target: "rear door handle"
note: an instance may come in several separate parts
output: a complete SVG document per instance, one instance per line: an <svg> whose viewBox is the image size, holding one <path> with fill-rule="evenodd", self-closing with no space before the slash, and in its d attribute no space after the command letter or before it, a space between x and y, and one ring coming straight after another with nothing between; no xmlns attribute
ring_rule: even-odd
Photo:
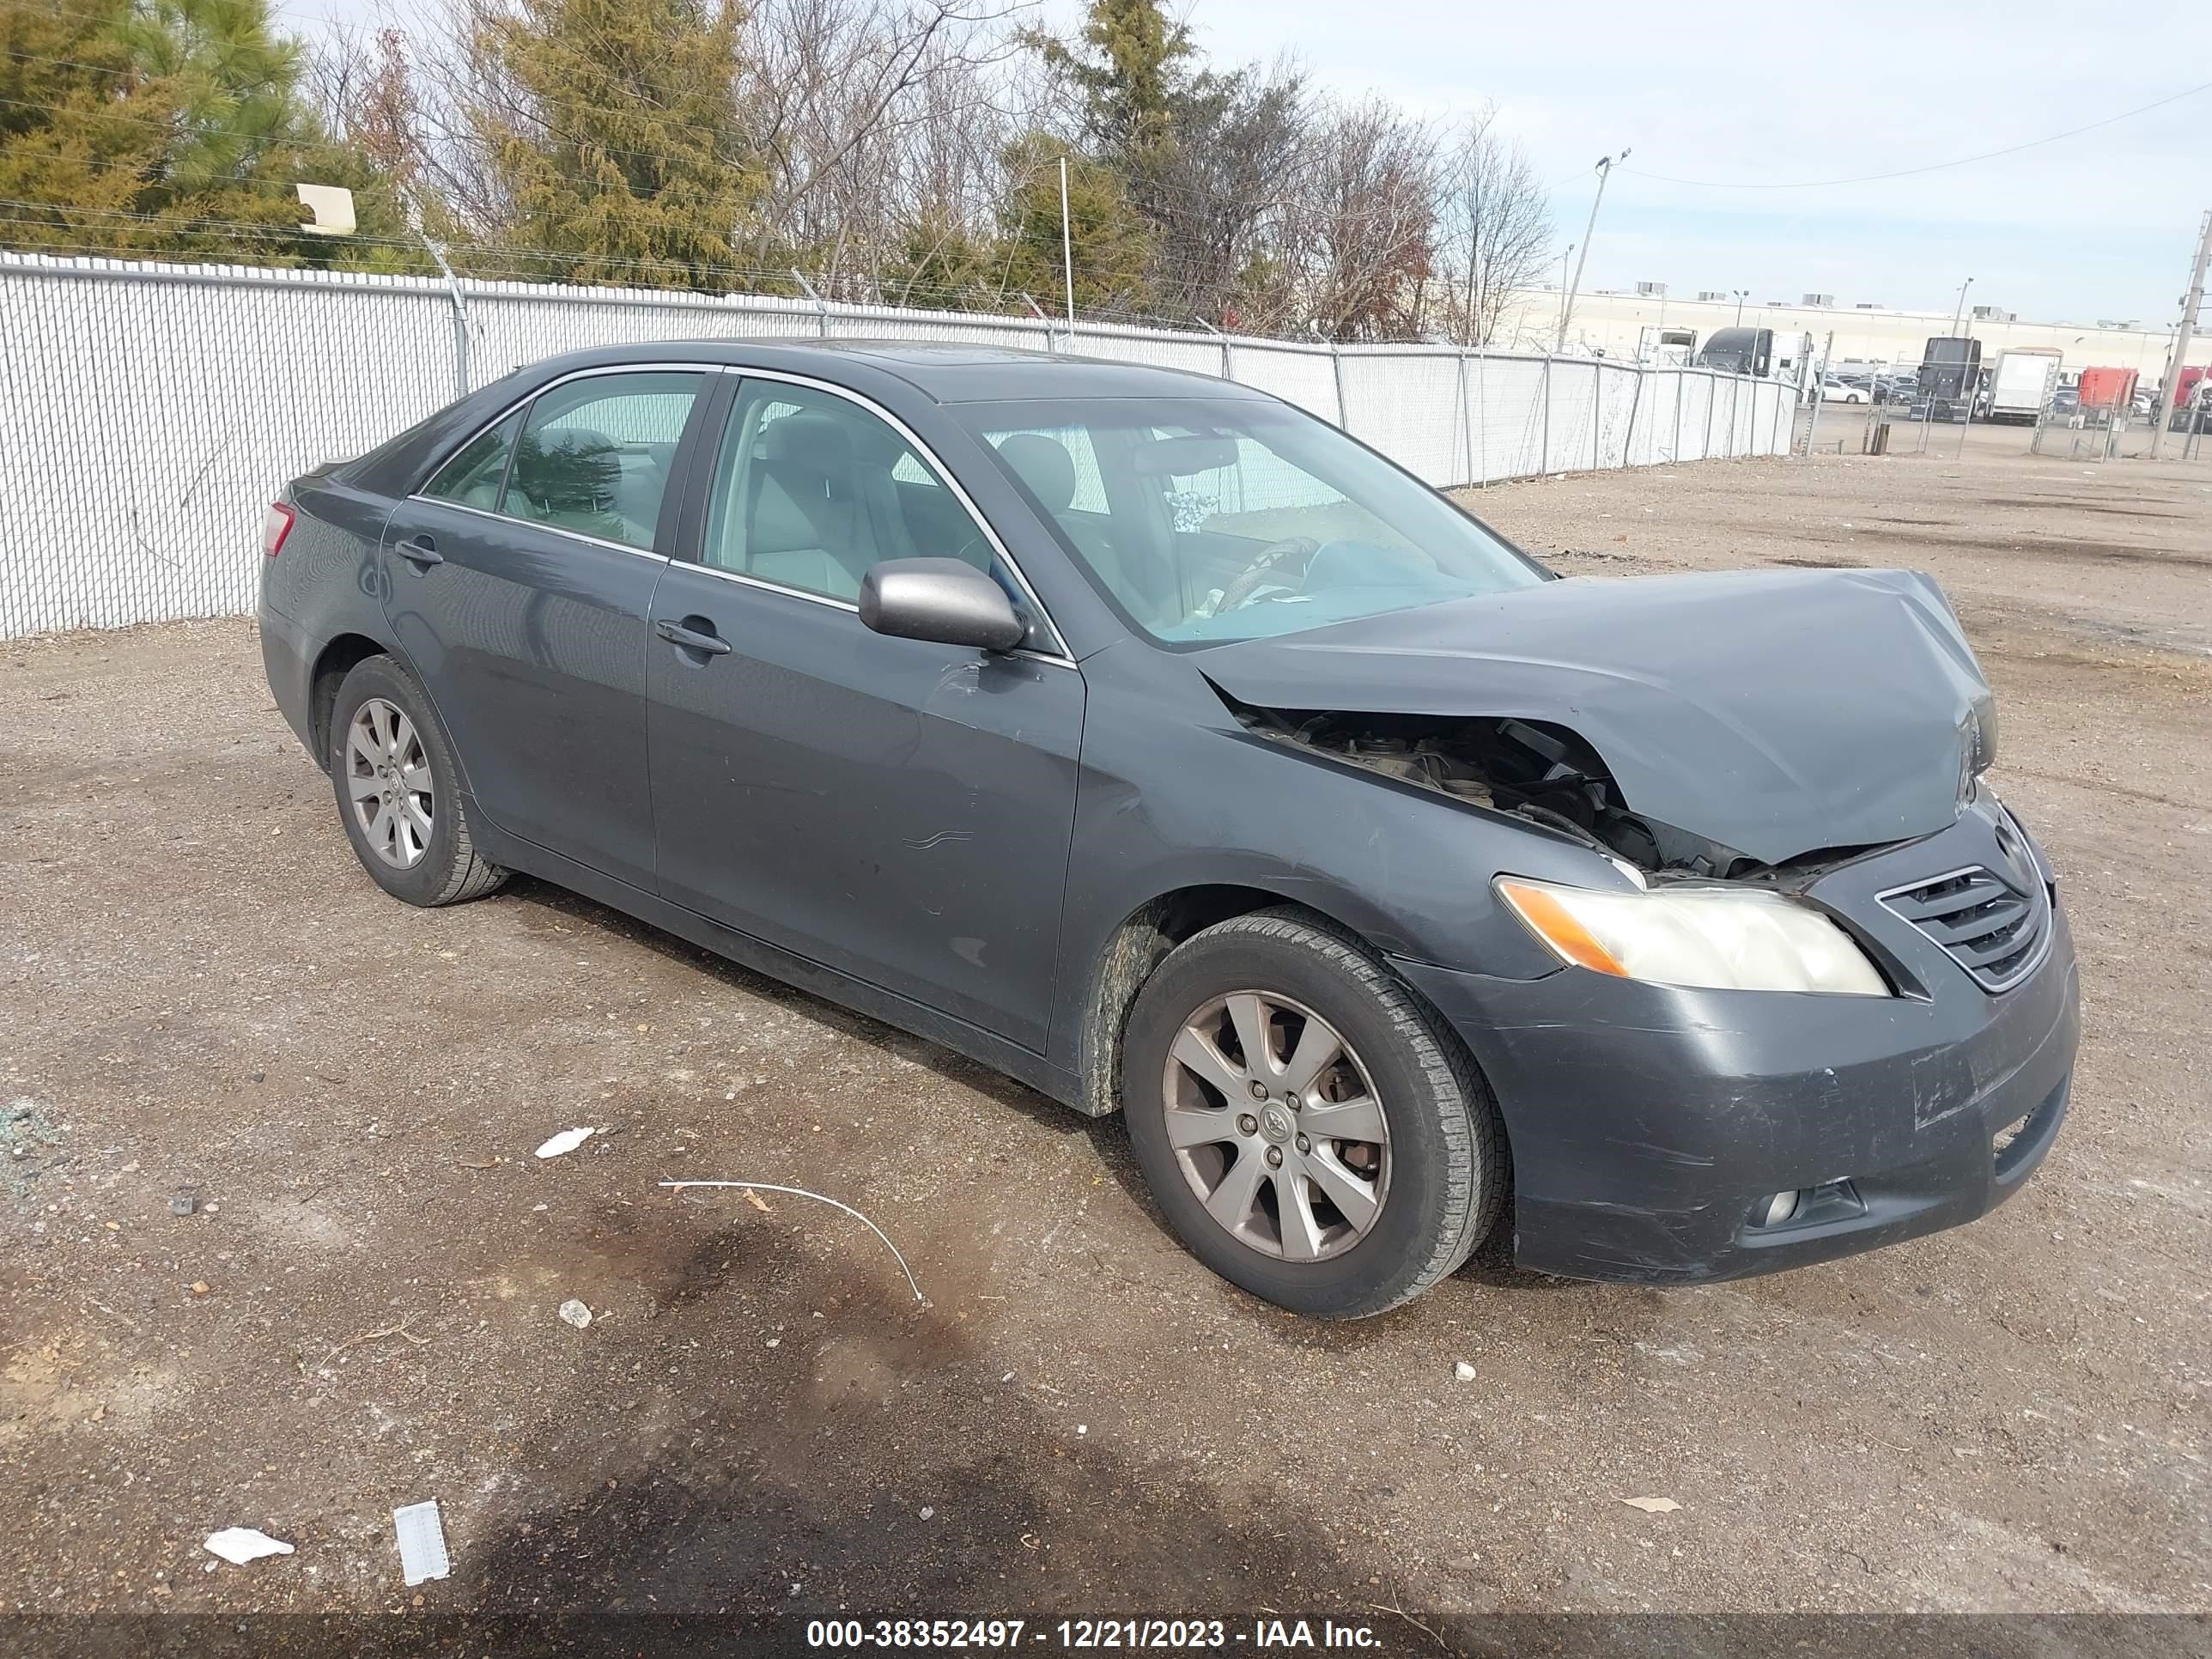
<svg viewBox="0 0 2212 1659"><path fill-rule="evenodd" d="M659 637L684 649L708 656L717 656L731 653L732 647L730 643L712 631L702 631L686 625L686 622L704 618L688 618L682 622L665 618L657 620L655 626Z"/></svg>
<svg viewBox="0 0 2212 1659"><path fill-rule="evenodd" d="M443 557L428 538L419 538L399 542L395 549L402 557L419 568L426 568L444 562Z"/></svg>

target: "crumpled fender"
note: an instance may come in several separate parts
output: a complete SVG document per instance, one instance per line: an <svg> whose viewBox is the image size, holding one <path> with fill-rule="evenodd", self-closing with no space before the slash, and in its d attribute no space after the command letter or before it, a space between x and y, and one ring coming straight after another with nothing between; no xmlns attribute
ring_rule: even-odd
<svg viewBox="0 0 2212 1659"><path fill-rule="evenodd" d="M1203 652L1197 666L1239 702L1279 709L1511 719L1566 726L1589 742L1609 769L1626 808L1773 865L1820 849L1885 843L1937 832L1955 820L1969 780L1993 758L1996 732L1991 693L1954 615L1932 577L1905 570L1713 572L1623 580L1569 579L1485 597L1392 612L1282 637L1238 641Z"/></svg>

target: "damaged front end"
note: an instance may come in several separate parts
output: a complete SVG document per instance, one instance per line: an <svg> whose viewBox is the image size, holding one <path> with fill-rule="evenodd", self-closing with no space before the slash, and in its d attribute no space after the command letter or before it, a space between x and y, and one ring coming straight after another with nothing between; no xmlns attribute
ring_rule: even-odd
<svg viewBox="0 0 2212 1659"><path fill-rule="evenodd" d="M1223 693L1224 701L1243 726L1261 736L1521 818L1647 871L1732 879L1760 874L1771 866L1704 836L1638 814L1628 807L1605 763L1586 741L1564 726L1513 719L1483 720L1269 709L1243 704Z"/></svg>
<svg viewBox="0 0 2212 1659"><path fill-rule="evenodd" d="M1955 821L1995 752L1990 691L1948 604L1929 580L1909 572L1711 572L1601 583L1571 580L1209 648L1200 665L1208 682L1248 730L1310 754L1394 777L1582 841L1642 872L1736 881L1931 836Z"/></svg>

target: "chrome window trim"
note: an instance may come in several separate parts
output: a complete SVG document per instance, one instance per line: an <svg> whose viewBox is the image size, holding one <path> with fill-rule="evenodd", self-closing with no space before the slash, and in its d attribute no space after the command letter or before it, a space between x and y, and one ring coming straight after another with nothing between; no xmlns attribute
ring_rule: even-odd
<svg viewBox="0 0 2212 1659"><path fill-rule="evenodd" d="M1015 558L957 477L927 442L895 413L860 392L799 373L724 364L721 371L745 380L764 380L803 386L848 401L876 416L900 434L955 497L1012 574L1049 635L1054 650L1024 647L1010 653L1071 668L1076 665L1063 634ZM856 605L803 590L721 569L702 560L678 557L676 561L763 589L815 599L857 614ZM717 447L712 459L718 466L721 451Z"/></svg>
<svg viewBox="0 0 2212 1659"><path fill-rule="evenodd" d="M693 561L669 559L670 565L682 565L685 569L764 592L813 604L857 617L859 608L854 603ZM1079 666L1072 658L1053 655L1029 647L1022 647L1001 654L1072 671Z"/></svg>
<svg viewBox="0 0 2212 1659"><path fill-rule="evenodd" d="M665 373L696 373L708 377L728 371L728 365L685 362L605 365L575 369L538 386L503 408L443 454L422 481L427 487L469 446L546 392L573 381L614 374ZM409 491L406 500L452 507L497 521L553 532L592 545L610 547L672 562L669 555L505 514L471 507L417 489ZM711 393L711 380L694 394L694 411L700 398Z"/></svg>
<svg viewBox="0 0 2212 1659"><path fill-rule="evenodd" d="M665 564L676 562L669 555L550 524L488 511L439 497L428 496L416 493L406 498L426 505L462 512L499 523L562 536L589 545L628 553Z"/></svg>

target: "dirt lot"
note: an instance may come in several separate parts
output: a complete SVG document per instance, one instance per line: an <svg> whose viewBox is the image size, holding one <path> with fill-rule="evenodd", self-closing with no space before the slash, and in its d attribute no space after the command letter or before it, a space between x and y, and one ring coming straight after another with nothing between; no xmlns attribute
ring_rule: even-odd
<svg viewBox="0 0 2212 1659"><path fill-rule="evenodd" d="M2212 1606L2208 1449L2212 939L2212 466L2089 466L2015 459L2006 436L1966 457L1735 464L1492 489L1480 510L1575 574L1768 562L1907 565L1936 571L1955 598L2003 700L2002 785L2060 865L2084 961L2088 1027L2069 1133L2022 1196L1980 1225L1830 1268L1667 1294L1469 1269L1398 1316L1348 1328L1298 1323L1212 1280L1161 1232L1115 1122L1085 1123L942 1052L763 981L542 884L436 914L386 901L352 863L325 786L271 708L248 623L199 624L0 646L0 1224L2 1605L80 1612L627 1607L764 1615L1338 1613L1370 1623L1395 1652L1430 1650L1422 1625L1490 1610L2202 1610ZM660 1193L663 1177L739 1176L811 1187L863 1206L908 1255L929 1301L917 1308L883 1245L836 1211L786 1198ZM448 1581L403 1589L388 1511L428 1497L441 1501L455 1561ZM217 1567L200 1539L239 1524L296 1543L290 1558ZM604 1127L578 1154L541 1164L531 1149L572 1123ZM595 1315L580 1331L555 1314L572 1297Z"/></svg>

